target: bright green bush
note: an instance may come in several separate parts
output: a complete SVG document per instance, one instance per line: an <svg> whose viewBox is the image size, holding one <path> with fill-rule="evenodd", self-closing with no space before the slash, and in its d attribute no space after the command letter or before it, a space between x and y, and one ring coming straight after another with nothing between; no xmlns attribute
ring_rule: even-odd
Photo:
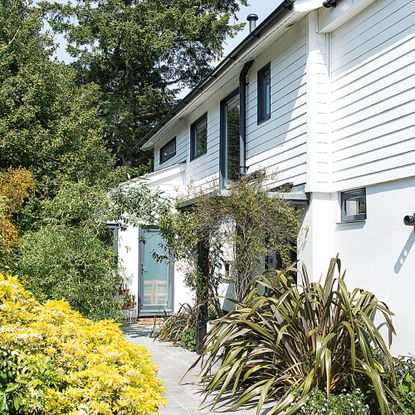
<svg viewBox="0 0 415 415"><path fill-rule="evenodd" d="M112 246L101 241L92 230L87 228L47 225L34 232L27 232L23 238L19 257L15 272L24 277L28 287L37 297L51 299L66 299L72 307L87 317L96 320L106 318L116 318L119 314L120 306L114 296L121 278L117 277Z"/></svg>
<svg viewBox="0 0 415 415"><path fill-rule="evenodd" d="M350 393L345 392L338 395L332 395L328 398L323 392L317 390L312 394L307 402L298 413L300 415L371 415L369 405L365 403L364 396L360 390L357 390Z"/></svg>
<svg viewBox="0 0 415 415"><path fill-rule="evenodd" d="M24 289L16 277L6 277L0 274L0 415L7 415L149 415L155 413L164 402L162 384L156 377L157 369L145 348L128 343L116 324L106 321L95 323L84 318L64 301L50 301L41 305Z"/></svg>

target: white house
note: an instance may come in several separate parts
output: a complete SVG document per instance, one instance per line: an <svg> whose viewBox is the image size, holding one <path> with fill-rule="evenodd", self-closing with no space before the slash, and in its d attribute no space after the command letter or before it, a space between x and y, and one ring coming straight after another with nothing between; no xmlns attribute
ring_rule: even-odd
<svg viewBox="0 0 415 415"><path fill-rule="evenodd" d="M189 184L199 188L214 182L225 190L228 182L238 175L262 170L279 172L274 187L291 182L295 199L307 202L298 241L298 257L304 261L315 280L325 271L330 258L339 251L350 287L361 287L372 291L394 311L397 334L392 352L406 354L415 351L415 326L412 319L415 308L415 237L413 226L405 226L403 218L415 213L415 0L319 0L285 0L204 80L177 105L171 112L140 144L146 149L154 149L154 172L148 175L149 185L162 189L169 198L184 192ZM191 296L184 286L180 273L173 264L156 264L149 251L157 248L159 236L156 229L129 229L120 233L120 255L130 277L131 291L140 297L143 315L154 313L161 305L174 310ZM151 272L164 276L156 284L152 279ZM139 233L148 243L140 243Z"/></svg>

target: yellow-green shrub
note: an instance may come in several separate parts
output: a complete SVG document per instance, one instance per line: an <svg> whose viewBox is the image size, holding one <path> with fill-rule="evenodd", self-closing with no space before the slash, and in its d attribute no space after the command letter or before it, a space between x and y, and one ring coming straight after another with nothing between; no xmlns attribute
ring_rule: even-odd
<svg viewBox="0 0 415 415"><path fill-rule="evenodd" d="M113 415L146 415L155 413L164 402L162 384L156 377L157 369L145 348L128 343L124 338L117 324L109 321L93 322L84 318L64 301L50 301L41 305L20 284L17 277L0 275L0 414L25 414Z"/></svg>

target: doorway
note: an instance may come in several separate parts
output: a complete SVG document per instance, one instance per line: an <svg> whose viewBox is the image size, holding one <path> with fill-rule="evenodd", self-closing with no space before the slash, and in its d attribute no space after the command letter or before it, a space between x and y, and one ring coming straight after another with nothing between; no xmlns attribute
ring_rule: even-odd
<svg viewBox="0 0 415 415"><path fill-rule="evenodd" d="M139 241L140 245L139 284L139 294L138 292L140 311L140 315L155 315L164 310L170 314L173 310L173 296L174 262L169 256L163 244L163 239L159 229L155 227L146 227L140 229L140 237Z"/></svg>

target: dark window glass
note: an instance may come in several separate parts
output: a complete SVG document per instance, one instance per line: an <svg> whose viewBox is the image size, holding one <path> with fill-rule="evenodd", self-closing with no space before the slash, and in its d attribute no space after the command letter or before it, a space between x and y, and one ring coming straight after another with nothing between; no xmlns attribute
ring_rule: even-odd
<svg viewBox="0 0 415 415"><path fill-rule="evenodd" d="M176 155L176 138L174 138L170 141L160 149L160 164L162 164Z"/></svg>
<svg viewBox="0 0 415 415"><path fill-rule="evenodd" d="M366 192L364 188L359 189L343 192L341 194L341 218L342 222L349 222L362 220L366 219Z"/></svg>
<svg viewBox="0 0 415 415"><path fill-rule="evenodd" d="M258 123L263 121L269 119L271 115L271 69L270 64L268 64L258 72L257 86L258 94L258 109L257 107L258 115Z"/></svg>
<svg viewBox="0 0 415 415"><path fill-rule="evenodd" d="M207 114L206 114L191 125L191 160L207 152Z"/></svg>
<svg viewBox="0 0 415 415"><path fill-rule="evenodd" d="M227 180L234 181L238 180L240 172L240 104L239 95L237 95L230 99L226 104L226 121L225 125L227 148L226 161L227 159Z"/></svg>
<svg viewBox="0 0 415 415"><path fill-rule="evenodd" d="M111 243L112 242L114 253L114 258L116 264L118 261L118 254L119 234L119 228L118 224L107 224L107 228L109 231L109 235Z"/></svg>

